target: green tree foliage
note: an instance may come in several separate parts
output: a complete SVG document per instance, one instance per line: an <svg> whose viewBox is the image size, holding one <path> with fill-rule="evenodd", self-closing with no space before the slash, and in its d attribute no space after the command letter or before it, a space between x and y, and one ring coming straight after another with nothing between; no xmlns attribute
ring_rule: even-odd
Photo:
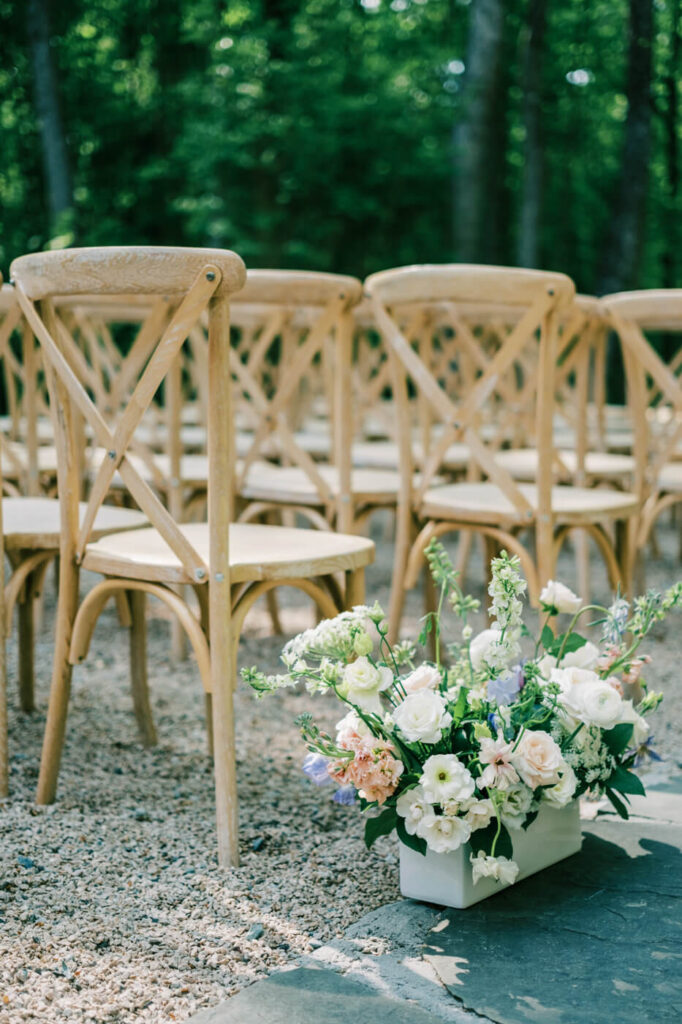
<svg viewBox="0 0 682 1024"><path fill-rule="evenodd" d="M165 243L230 246L252 266L301 267L364 274L395 264L454 259L452 138L462 117L471 2L454 0L62 0L51 5L51 34L74 193L73 244ZM539 220L538 263L571 274L582 291L596 289L622 156L626 103L628 0L547 0L540 77L543 192ZM50 246L50 224L35 108L25 4L0 0L0 268L5 274L14 255ZM639 285L680 284L682 198L677 167L680 131L679 1L656 0L652 97L655 116ZM480 257L513 264L518 253L525 145L523 82L528 0L505 0L501 71L497 87L492 173L486 175L488 219Z"/></svg>

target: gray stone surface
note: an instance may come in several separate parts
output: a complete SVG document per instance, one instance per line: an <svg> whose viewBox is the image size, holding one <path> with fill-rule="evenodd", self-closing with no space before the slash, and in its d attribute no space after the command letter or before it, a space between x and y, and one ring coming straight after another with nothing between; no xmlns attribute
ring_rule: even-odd
<svg viewBox="0 0 682 1024"><path fill-rule="evenodd" d="M329 970L298 968L276 974L245 989L229 1000L192 1018L190 1024L360 1024L366 1022L373 1024L440 1024L439 1019L412 1004L402 1003L379 994L366 985Z"/></svg>
<svg viewBox="0 0 682 1024"><path fill-rule="evenodd" d="M682 1001L682 826L639 819L626 824L605 819L584 823L585 842L581 853L466 911L450 911L432 928L424 954L461 1006L500 1024L679 1024Z"/></svg>

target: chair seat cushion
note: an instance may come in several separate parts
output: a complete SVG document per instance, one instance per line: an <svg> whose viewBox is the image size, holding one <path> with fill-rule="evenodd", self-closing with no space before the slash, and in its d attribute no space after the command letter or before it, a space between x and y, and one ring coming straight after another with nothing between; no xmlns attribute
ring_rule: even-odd
<svg viewBox="0 0 682 1024"><path fill-rule="evenodd" d="M635 460L631 456L602 452L590 452L585 455L585 471L588 476L603 479L618 479L633 473L635 469ZM538 455L537 450L533 448L504 450L495 454L495 461L509 472L515 480L534 481L537 475ZM573 450L562 449L557 453L570 476L576 473L578 464L577 453Z"/></svg>
<svg viewBox="0 0 682 1024"><path fill-rule="evenodd" d="M231 575L232 582L293 578L305 578L363 567L374 560L374 543L366 538L323 531L254 524L232 524L229 531ZM197 581L185 568L155 528L148 528L128 533L111 534L87 546L83 563L84 568L108 574L146 580L184 583ZM180 524L180 529L205 564L209 564L209 528L207 523Z"/></svg>
<svg viewBox="0 0 682 1024"><path fill-rule="evenodd" d="M58 549L60 542L60 512L58 499L23 497L2 498L2 507L4 542L7 549ZM146 526L148 521L145 515L138 511L106 505L99 509L94 523L93 537L98 538L109 532L119 532ZM86 503L79 503L79 514L82 522L87 507Z"/></svg>
<svg viewBox="0 0 682 1024"><path fill-rule="evenodd" d="M248 500L275 501L316 505L320 505L320 497L316 487L304 470L296 466L278 466L265 462L256 462L250 467L245 484L241 487L241 495ZM395 504L399 490L400 476L399 471L364 468L353 468L351 475L351 488L354 499L359 502L366 501L384 504ZM334 496L339 493L339 475L336 467L323 465L316 468Z"/></svg>
<svg viewBox="0 0 682 1024"><path fill-rule="evenodd" d="M527 521L498 486L490 482L462 482L429 489L425 494L420 510L421 515L428 518L437 518L494 524L501 522L522 524ZM551 497L552 510L558 522L569 522L631 515L637 511L638 503L634 495L610 490L557 486L552 488ZM518 489L533 509L537 508L537 490L534 484L519 484Z"/></svg>

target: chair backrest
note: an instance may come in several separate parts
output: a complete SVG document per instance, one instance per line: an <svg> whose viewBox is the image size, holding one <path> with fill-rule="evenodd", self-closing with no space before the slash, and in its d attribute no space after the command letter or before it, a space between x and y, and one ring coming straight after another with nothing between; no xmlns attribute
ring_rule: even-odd
<svg viewBox="0 0 682 1024"><path fill-rule="evenodd" d="M655 487L662 467L668 461L679 459L682 446L682 289L661 289L619 293L602 297L601 304L605 317L618 335L622 343L633 426L633 445L637 468L637 484L645 493ZM658 336L665 344L658 347L667 351L667 358L663 357L652 343Z"/></svg>
<svg viewBox="0 0 682 1024"><path fill-rule="evenodd" d="M400 425L401 466L405 482L412 466L408 405L411 392L427 405L434 427L423 440L428 450L413 500L419 501L438 473L449 446L464 440L471 453L472 471L497 483L523 518L532 518L531 507L510 475L494 458L509 429L509 410L527 418L529 404L539 445L539 515L549 515L553 456L551 439L559 316L570 307L574 294L573 284L565 275L507 268L458 264L408 267L374 274L364 284L372 301L375 319L391 352ZM433 349L441 351L441 368L434 362ZM474 334L473 323L489 327ZM444 377L442 361L450 366Z"/></svg>
<svg viewBox="0 0 682 1024"><path fill-rule="evenodd" d="M232 305L233 343L230 359L235 383L237 419L244 429L241 436L239 486L243 485L254 463L274 457L303 471L320 498L320 504L336 512L339 529L351 529L352 513L343 497L350 493L352 417L351 375L352 310L362 297L362 285L357 279L341 275L296 271L257 270L248 272L245 288L235 296ZM337 467L340 479L339 492L335 495L316 463L296 435L314 415L314 403L323 394L329 411L329 454L326 460Z"/></svg>
<svg viewBox="0 0 682 1024"><path fill-rule="evenodd" d="M97 513L108 493L116 471L135 502L157 529L193 580L207 581L208 567L180 530L177 523L140 471L134 455L135 433L153 399L174 366L186 337L206 311L209 324L209 515L212 568L228 580L227 533L231 510L231 485L234 475L230 438L229 297L242 286L246 274L240 257L226 250L159 247L112 247L97 249L79 249L29 255L13 261L11 270L22 311L41 345L48 374L51 408L55 429L59 469L59 493L62 504L62 552L79 561L88 542ZM145 360L141 360L130 388L130 396L115 424L104 417L77 371L76 343L59 315L55 300L82 295L139 295L167 298L166 321L159 323L156 344L146 341ZM79 435L76 428L79 416L87 423L96 444L108 452L94 477L84 518L79 526L78 504L81 490Z"/></svg>

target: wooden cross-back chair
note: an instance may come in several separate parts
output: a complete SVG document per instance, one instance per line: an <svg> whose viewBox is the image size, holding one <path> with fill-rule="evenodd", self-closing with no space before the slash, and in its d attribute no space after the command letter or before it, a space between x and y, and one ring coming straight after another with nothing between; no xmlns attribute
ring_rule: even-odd
<svg viewBox="0 0 682 1024"><path fill-rule="evenodd" d="M353 413L351 378L352 310L362 296L362 286L356 279L332 274L264 270L249 272L245 289L234 300L235 321L240 322L240 307L262 310L262 325L249 349L241 356L233 349L232 367L244 422L248 414L257 417L257 427L250 435L242 434L237 488L242 504L241 519L245 521L289 510L321 528L351 531L361 528L367 516L378 506L395 506L399 478L396 470L369 470L352 466ZM327 432L324 441L311 456L305 427L322 390L326 396L328 419L317 431Z"/></svg>
<svg viewBox="0 0 682 1024"><path fill-rule="evenodd" d="M220 863L237 864L238 844L233 705L237 641L244 617L257 598L279 584L298 587L313 598L326 616L363 599L364 568L373 558L373 544L361 538L249 524L232 524L234 465L231 438L231 382L229 328L229 299L244 283L243 262L231 251L153 247L115 247L34 254L16 259L11 268L22 310L40 343L46 365L59 459L59 489L62 517L59 597L53 674L37 797L40 804L54 800L67 715L72 665L84 659L97 618L107 600L121 591L130 593L134 620L139 626L138 647L144 647L144 597L151 593L175 613L188 633L211 709ZM208 523L179 524L138 469L130 444L146 410L176 361L186 338L204 312L208 313ZM84 294L132 294L173 296L173 310L137 380L128 403L117 423L107 424L65 354L76 344L59 324L54 305L54 297ZM92 541L92 528L116 472L124 482L130 497L148 518L149 527ZM108 452L93 481L85 514L78 517L79 476L76 419L85 419L97 444ZM80 568L97 572L104 577L79 604L78 581ZM131 664L138 700L148 701L144 661ZM172 589L175 584L190 585L198 601L200 616ZM339 572L346 579L343 592L334 577Z"/></svg>
<svg viewBox="0 0 682 1024"><path fill-rule="evenodd" d="M584 529L594 538L605 559L611 583L629 587L630 537L628 524L637 511L637 498L628 494L552 485L554 454L552 439L559 319L574 299L573 283L565 275L515 269L464 265L406 267L373 275L364 284L373 303L375 319L388 345L392 360L395 396L401 429L401 462L402 480L392 594L391 627L395 636L399 627L405 590L414 584L423 560L423 550L431 538L458 530L483 533L492 547L503 547L519 555L528 582L530 599L537 604L541 587L552 576L559 550L570 530ZM418 354L399 325L401 305L452 306L454 316L460 303L496 303L518 307L518 314L504 339L491 356L479 350L474 382L463 395L448 396L430 371L422 352ZM505 401L499 386L528 349L534 354L529 363L539 369L531 394L538 450L538 474L536 484L517 483L498 460L499 440L495 435L494 410ZM429 405L437 431L433 431L418 487L413 485L407 408L409 388L416 390ZM437 481L443 454L451 444L463 441L470 451L469 480L445 484ZM604 523L619 523L621 542L617 554ZM535 537L535 554L521 542L519 535L529 529ZM464 331L452 332L453 359ZM480 427L493 427L490 437Z"/></svg>
<svg viewBox="0 0 682 1024"><path fill-rule="evenodd" d="M619 293L602 297L602 306L609 323L619 336L623 350L634 439L634 452L636 467L636 488L643 502L636 543L640 552L650 538L657 520L663 511L682 502L682 322L682 289L661 289ZM671 354L667 361L658 353L649 339L651 335L665 335ZM643 565L640 561L639 569L643 574Z"/></svg>

